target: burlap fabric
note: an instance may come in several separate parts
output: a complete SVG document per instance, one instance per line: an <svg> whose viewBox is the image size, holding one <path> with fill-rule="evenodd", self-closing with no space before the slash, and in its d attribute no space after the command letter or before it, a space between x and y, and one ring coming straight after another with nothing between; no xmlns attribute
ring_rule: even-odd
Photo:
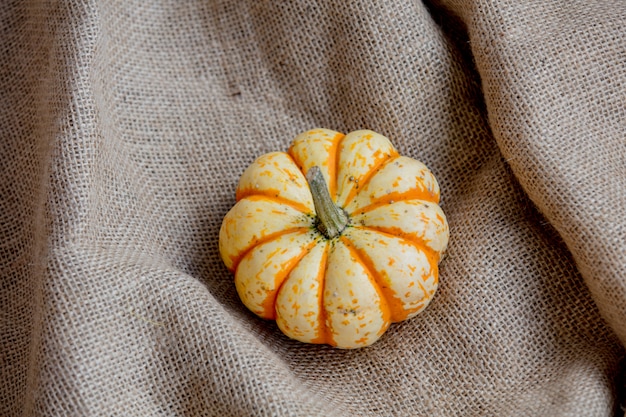
<svg viewBox="0 0 626 417"><path fill-rule="evenodd" d="M610 416L620 411L618 375L626 337L626 2L622 1L459 0L440 3L359 1L152 1L9 2L0 5L2 59L1 64L0 301L1 309L0 416ZM402 153L424 161L439 178L451 230L449 253L441 268L441 287L429 309L413 319L393 326L373 347L347 351L301 344L284 337L274 326L255 317L240 304L231 278L218 256L217 238L221 220L233 203L238 176L255 157L271 150L284 150L295 135L316 126L347 132L366 127L388 136Z"/></svg>

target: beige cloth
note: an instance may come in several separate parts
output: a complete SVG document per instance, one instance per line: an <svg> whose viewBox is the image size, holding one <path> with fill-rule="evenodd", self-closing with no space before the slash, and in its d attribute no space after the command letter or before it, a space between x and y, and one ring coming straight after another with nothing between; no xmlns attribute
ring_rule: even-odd
<svg viewBox="0 0 626 417"><path fill-rule="evenodd" d="M0 141L1 307L0 416L610 416L619 409L616 378L626 342L626 9L625 1L459 0L433 4L414 1L86 1L79 2L13 1L0 6L2 60L0 64ZM451 230L448 256L442 265L440 289L428 309L413 319L392 326L380 341L366 349L347 351L298 343L283 336L272 323L257 319L239 303L231 277L218 256L217 238L221 220L233 203L238 176L258 154L285 149L295 135L316 126L347 132L367 127L389 137L402 153L425 162L438 177Z"/></svg>

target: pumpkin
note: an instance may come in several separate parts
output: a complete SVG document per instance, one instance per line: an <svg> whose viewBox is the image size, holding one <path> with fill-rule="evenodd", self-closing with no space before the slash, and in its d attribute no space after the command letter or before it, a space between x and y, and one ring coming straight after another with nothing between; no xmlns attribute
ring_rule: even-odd
<svg viewBox="0 0 626 417"><path fill-rule="evenodd" d="M447 246L449 233L446 218L438 204L440 189L434 176L422 162L400 155L387 138L372 131L362 130L345 134L325 129L315 129L298 135L287 152L272 152L259 157L242 174L236 192L236 203L225 216L219 234L219 251L225 265L233 272L236 289L244 305L259 317L276 321L279 329L289 337L303 342L327 344L341 348L356 348L370 345L380 338L392 322L399 322L416 315L428 305L438 286L438 264Z"/></svg>

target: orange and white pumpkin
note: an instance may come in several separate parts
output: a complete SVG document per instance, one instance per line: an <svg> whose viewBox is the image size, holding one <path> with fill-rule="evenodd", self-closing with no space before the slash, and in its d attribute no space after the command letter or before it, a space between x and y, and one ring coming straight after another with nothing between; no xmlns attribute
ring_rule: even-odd
<svg viewBox="0 0 626 417"><path fill-rule="evenodd" d="M315 129L297 136L288 151L265 154L252 163L241 176L236 195L237 202L224 218L219 236L219 250L224 263L235 274L235 285L242 302L259 317L275 320L281 331L290 337L306 343L323 343L342 348L356 348L370 345L380 338L392 322L398 322L416 315L428 305L438 286L438 264L447 246L449 233L446 217L438 204L440 189L434 176L422 162L400 155L386 137L368 130L355 131L346 135L326 129Z"/></svg>

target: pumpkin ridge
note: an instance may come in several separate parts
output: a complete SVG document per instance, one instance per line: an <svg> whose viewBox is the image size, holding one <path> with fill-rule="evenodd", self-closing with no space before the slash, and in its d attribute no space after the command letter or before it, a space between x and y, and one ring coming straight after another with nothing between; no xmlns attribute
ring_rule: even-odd
<svg viewBox="0 0 626 417"><path fill-rule="evenodd" d="M328 253L330 245L325 242L326 245L324 249L324 253L318 271L318 275L317 277L320 283L318 300L319 304L319 319L318 317L320 333L319 336L311 341L311 343L320 344L327 344L334 345L335 343L333 339L332 334L329 330L326 322L327 318L327 313L324 307L325 278L328 265Z"/></svg>
<svg viewBox="0 0 626 417"><path fill-rule="evenodd" d="M344 237L342 239L346 245L350 248L351 252L358 255L357 259L363 266L370 273L379 289L379 292L387 303L390 311L390 318L391 322L399 322L405 320L410 312L405 309L402 302L392 289L385 285L384 280L371 259L366 253L355 246L349 239ZM421 283L417 283L421 286Z"/></svg>
<svg viewBox="0 0 626 417"><path fill-rule="evenodd" d="M398 228L387 228L365 225L367 226L358 226L359 229L366 229L388 236L402 239L416 247L423 252L424 252L429 260L431 267L437 267L437 266L442 255L430 247L425 240L413 235L408 235Z"/></svg>
<svg viewBox="0 0 626 417"><path fill-rule="evenodd" d="M336 132L330 141L331 145L329 149L327 149L328 153L325 160L327 164L329 180L328 181L328 187L332 200L336 201L338 163L338 150L341 142L342 142L346 135L340 132ZM305 177L309 168L305 167L305 163L299 158L298 154L294 149L294 145L293 142L287 151L287 155L292 159L295 164L300 170ZM323 159L312 165L323 165Z"/></svg>
<svg viewBox="0 0 626 417"><path fill-rule="evenodd" d="M343 207L347 207L363 188L367 185L370 180L376 173L380 169L385 165L391 162L400 156L397 150L392 150L386 159L382 159L379 163L375 165L365 174L360 178L358 186L354 187L350 192L343 203Z"/></svg>
<svg viewBox="0 0 626 417"><path fill-rule="evenodd" d="M411 272L412 278L407 288L417 286L423 295L421 301L410 302L410 305L406 305L401 300L402 306L402 313L392 321L397 322L402 321L414 315L425 308L430 302L438 284L438 267L437 263L433 263L433 258L429 256L429 248L425 248L409 240L391 234L360 227L355 227L353 231L358 233L348 238L358 243L360 233L375 236L379 236L376 240L383 238L398 242L403 246L411 247L412 249L426 257L428 268L427 274L423 274L413 275L417 266L405 265ZM371 257L374 252L368 251L367 247L373 248L371 245L367 245L355 248L360 252L365 259L372 261L372 266L375 270L375 263ZM380 277L393 288L402 281L393 280L394 275L388 275L386 280L382 273L376 277ZM392 289L393 296L397 297L402 300L401 294L396 289ZM428 286L435 289L427 290L425 285L431 278L433 283ZM385 249L383 252L391 254L390 249ZM380 242L386 248L388 244ZM393 264L388 263L389 267Z"/></svg>
<svg viewBox="0 0 626 417"><path fill-rule="evenodd" d="M292 160L304 175L303 169L302 169L304 164L303 163L294 152L293 143L288 149L286 153Z"/></svg>
<svg viewBox="0 0 626 417"><path fill-rule="evenodd" d="M379 198L374 202L363 207L357 207L348 213L351 216L358 214L363 214L376 209L382 206L389 205L398 202L418 201L427 204L437 204L436 202L417 197L421 197L425 195L422 191L412 192L415 190L410 190L403 193L391 193L387 194L383 197Z"/></svg>
<svg viewBox="0 0 626 417"><path fill-rule="evenodd" d="M434 266L437 267L440 256L438 252L426 245L423 240L412 240L405 237L399 234L395 234L375 227L367 226L358 226L357 228L363 230L368 230L372 232L380 234L388 237L400 239L413 246L420 251L425 253L430 262L431 268ZM433 264L433 260L438 260Z"/></svg>
<svg viewBox="0 0 626 417"><path fill-rule="evenodd" d="M364 254L356 248L350 240L346 236L341 236L339 239L348 249L355 260L358 263L365 269L369 277L371 283L375 289L384 305L379 306L383 313L383 317L387 325L382 328L378 334L378 336L382 335L387 329L390 323L393 319L394 312L391 304L386 292L383 288L380 283L381 280L377 271L367 256L363 256Z"/></svg>
<svg viewBox="0 0 626 417"><path fill-rule="evenodd" d="M340 150L346 135L342 133L338 133L333 139L333 143L332 152L329 152L329 162L328 160L329 172L332 166L332 174L330 171L329 174L330 180L328 186L331 198L336 204L338 196L338 180L340 159L339 157L340 153L339 150Z"/></svg>
<svg viewBox="0 0 626 417"><path fill-rule="evenodd" d="M275 320L277 316L276 309L276 300L279 293L288 279L291 273L305 256L309 253L311 248L318 242L315 238L314 240L304 247L303 246L300 253L296 257L292 258L287 268L281 271L279 278L281 283L277 285L276 289L273 294L273 297L269 297L265 300L264 307L266 312L271 311L272 316L268 318Z"/></svg>
<svg viewBox="0 0 626 417"><path fill-rule="evenodd" d="M293 227L295 228L290 228L266 235L253 241L251 244L239 253L238 256L232 257L233 265L231 271L236 271L238 266L242 259L256 247L258 246L279 238L284 235L300 231L300 233L308 233L311 229L308 227Z"/></svg>
<svg viewBox="0 0 626 417"><path fill-rule="evenodd" d="M296 202L280 196L277 193L277 191L271 190L264 190L262 191L250 189L245 189L243 190L238 190L237 201L239 201L245 198L253 200L257 200L264 199L289 206L305 214L313 214L309 208L304 204Z"/></svg>

